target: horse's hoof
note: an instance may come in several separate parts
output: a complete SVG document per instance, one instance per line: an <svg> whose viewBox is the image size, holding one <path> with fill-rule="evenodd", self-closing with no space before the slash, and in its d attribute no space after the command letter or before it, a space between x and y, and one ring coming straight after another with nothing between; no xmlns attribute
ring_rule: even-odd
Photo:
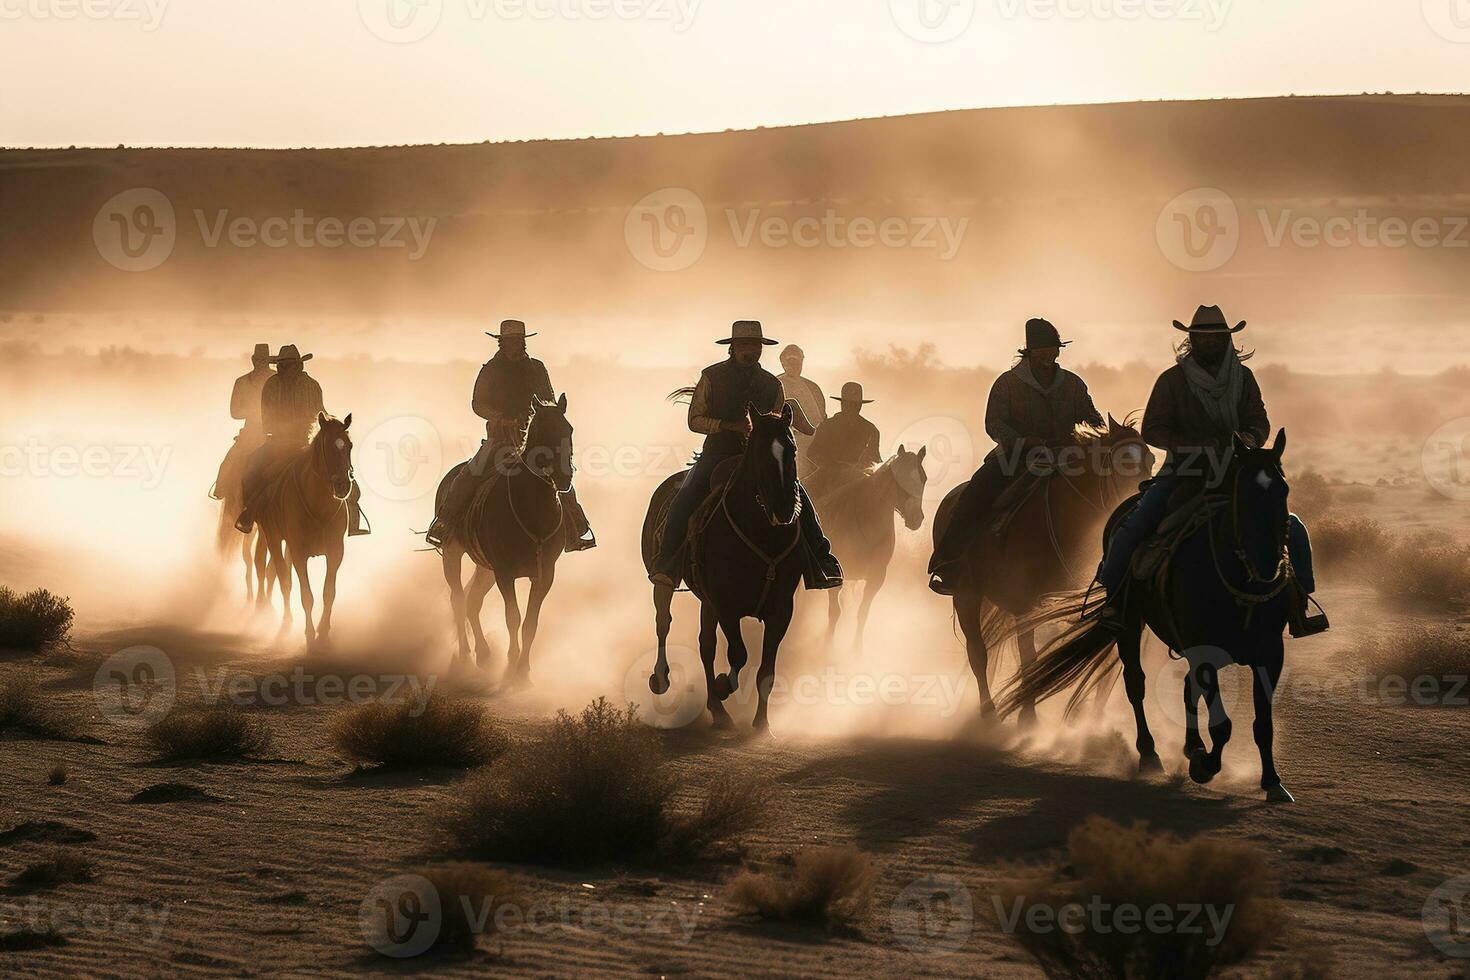
<svg viewBox="0 0 1470 980"><path fill-rule="evenodd" d="M1191 780L1198 784L1205 784L1211 781L1218 770L1210 765L1208 752L1200 749L1190 757L1189 772Z"/></svg>
<svg viewBox="0 0 1470 980"><path fill-rule="evenodd" d="M713 685L713 693L717 701L723 702L731 696L735 688L728 673L721 673L714 678Z"/></svg>
<svg viewBox="0 0 1470 980"><path fill-rule="evenodd" d="M669 675L667 671L662 672L655 670L649 677L648 682L650 690L654 695L659 696L666 694L670 687Z"/></svg>
<svg viewBox="0 0 1470 980"><path fill-rule="evenodd" d="M1030 732L1036 729L1038 724L1037 714L1033 708L1022 709L1018 716L1018 726L1021 731L1026 732Z"/></svg>
<svg viewBox="0 0 1470 980"><path fill-rule="evenodd" d="M1294 803L1295 799L1284 786L1279 784L1266 788L1265 793L1267 802L1276 803Z"/></svg>
<svg viewBox="0 0 1470 980"><path fill-rule="evenodd" d="M1163 766L1160 758L1157 753L1152 753L1140 757L1139 772L1143 775L1153 775L1163 773Z"/></svg>
<svg viewBox="0 0 1470 980"><path fill-rule="evenodd" d="M733 724L731 717L722 710L717 712L711 712L712 716L712 728L716 730L726 730L731 728Z"/></svg>
<svg viewBox="0 0 1470 980"><path fill-rule="evenodd" d="M532 688L534 685L528 673L523 672L519 672L508 678L504 686L508 691L523 691Z"/></svg>

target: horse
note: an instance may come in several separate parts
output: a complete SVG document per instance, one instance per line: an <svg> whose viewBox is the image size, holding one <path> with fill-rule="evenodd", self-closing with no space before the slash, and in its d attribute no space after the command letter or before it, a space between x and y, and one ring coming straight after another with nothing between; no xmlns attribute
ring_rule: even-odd
<svg viewBox="0 0 1470 980"><path fill-rule="evenodd" d="M216 482L210 492L211 498L220 502L216 541L219 554L226 555L238 545L242 563L247 604L254 602L259 610L267 607L274 588L274 576L267 571L268 548L257 530L242 536L235 526L236 519L243 507L243 491L242 482L244 461L260 446L260 439L251 437L247 442L246 433L242 431L221 465Z"/></svg>
<svg viewBox="0 0 1470 980"><path fill-rule="evenodd" d="M761 663L756 676L758 702L752 727L758 732L769 732L768 699L773 685L779 648L792 622L795 595L803 570L795 444L792 432L793 412L788 404L778 416L747 406L752 427L741 456L715 469L710 496L692 517L685 547L687 585L701 603L699 646L705 674L708 710L716 728L727 728L733 723L723 704L737 688L748 654L740 628L743 617L756 618L764 624ZM645 519L642 547L645 567L652 574L661 528L669 504L685 474L674 474L655 490ZM654 604L658 653L649 688L656 694L664 694L670 685L666 643L671 624L672 589L654 586ZM716 626L726 637L729 672L715 675Z"/></svg>
<svg viewBox="0 0 1470 980"><path fill-rule="evenodd" d="M1185 523L1178 549L1168 558L1160 577L1130 581L1121 609L1121 630L1115 632L1100 622L1100 606L1063 601L1043 617L1055 621L1077 617L1076 622L1024 669L1000 703L1003 715L1077 684L1068 711L1095 681L1112 648L1116 645L1127 693L1134 712L1141 773L1162 771L1144 711L1145 678L1140 659L1141 637L1145 624L1189 664L1184 686L1186 731L1184 749L1193 781L1207 784L1221 769L1221 754L1232 733L1218 683L1218 668L1232 663L1251 668L1253 678L1254 734L1262 765L1261 786L1269 802L1293 802L1273 764L1273 703L1284 662L1283 632L1288 622L1294 577L1287 545L1289 488L1282 465L1287 435L1280 429L1271 448L1252 449L1235 436L1232 458L1218 492L1207 491L1196 527ZM1207 700L1212 747L1207 749L1197 727L1200 698ZM1125 513L1121 507L1109 523L1114 528Z"/></svg>
<svg viewBox="0 0 1470 980"><path fill-rule="evenodd" d="M978 685L981 721L989 724L998 718L990 687L990 650L1014 634L1023 666L1035 657L1035 629L1014 629L1015 620L1035 609L1043 596L1073 587L1083 578L1084 545L1131 488L1152 470L1153 456L1130 419L1122 423L1109 416L1105 428L1080 430L1076 445L1056 451L1052 473L1022 474L1020 480L1036 479L1036 485L1012 516L1003 537L977 531L967 549L954 588L953 609L966 643L967 656ZM935 515L935 544L943 537L965 483L948 493ZM1035 724L1034 704L1021 705L1020 724L1027 728Z"/></svg>
<svg viewBox="0 0 1470 980"><path fill-rule="evenodd" d="M342 561L349 518L347 500L352 488L352 443L348 432L353 417L349 413L342 421L319 412L316 433L309 445L269 464L252 508L260 535L269 551L271 570L279 584L284 608L280 631L283 636L291 623L291 574L294 567L305 619L305 631L308 653L329 640L338 571ZM323 606L319 625L313 625L314 599L307 570L310 557L325 556L326 570L323 586ZM283 545L290 564L284 560Z"/></svg>
<svg viewBox="0 0 1470 980"><path fill-rule="evenodd" d="M842 556L845 582L863 581L865 585L859 607L853 650L862 653L864 634L873 600L882 587L896 546L896 533L892 516L896 511L910 531L920 530L924 522L923 498L927 477L923 467L927 446L913 454L900 445L896 454L878 466L866 469L858 477L828 491L820 500L812 499L821 514L823 526L833 543L834 551ZM827 644L833 644L842 610L840 595L843 588L829 591L829 623Z"/></svg>
<svg viewBox="0 0 1470 980"><path fill-rule="evenodd" d="M530 421L522 451L503 451L493 463L498 473L485 482L443 545L442 558L458 648L452 665L467 668L471 663L465 623L474 635L477 667L487 667L491 652L479 618L491 585L498 586L503 601L509 641L505 679L512 688L530 686L530 653L538 628L542 606L554 582L557 561L564 550L568 535L561 495L571 488L573 473L573 429L566 417L567 399L564 393L556 403L533 399ZM469 463L460 463L449 471L439 485L435 506L443 508L452 481ZM524 621L515 592L516 580L530 579L530 592ZM467 593L461 576L464 556L470 556L475 568Z"/></svg>

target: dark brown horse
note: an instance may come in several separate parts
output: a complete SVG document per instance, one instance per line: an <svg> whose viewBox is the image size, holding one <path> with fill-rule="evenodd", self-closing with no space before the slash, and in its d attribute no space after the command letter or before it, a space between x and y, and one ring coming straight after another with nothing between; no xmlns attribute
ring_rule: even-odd
<svg viewBox="0 0 1470 980"><path fill-rule="evenodd" d="M923 469L926 447L913 454L900 445L896 454L882 464L828 491L824 497L814 500L836 553L842 556L845 583L864 582L853 645L854 653L862 653L864 632L874 598L882 588L897 543L893 515L897 513L910 531L921 529L924 520L923 501L927 476ZM830 589L828 644L833 642L841 614L840 594L848 590Z"/></svg>
<svg viewBox="0 0 1470 980"><path fill-rule="evenodd" d="M728 727L732 721L722 703L737 689L748 655L740 629L742 618L756 618L764 623L762 659L756 677L758 701L753 728L768 731L768 698L773 685L779 647L789 627L803 563L798 516L799 500L791 407L785 407L780 415L766 415L749 406L752 428L742 456L716 469L710 496L692 517L685 549L685 580L701 604L700 650L707 684L707 706L716 727ZM684 474L674 474L655 491L644 523L643 558L650 573L657 554L658 530ZM649 685L656 695L668 691L669 668L665 646L671 623L671 589L654 586L658 657ZM729 672L715 675L716 625L726 638Z"/></svg>
<svg viewBox="0 0 1470 980"><path fill-rule="evenodd" d="M479 618L490 587L498 585L504 605L509 642L506 675L508 685L521 688L530 684L530 653L538 628L542 606L554 582L557 561L564 549L568 534L560 494L570 489L573 475L573 429L566 417L567 401L564 393L556 403L535 400L523 452L506 451L491 463L499 472L484 483L460 522L445 541L442 554L444 574L449 587L458 650L454 663L456 667L471 665L466 623L474 635L478 667L487 667L491 652ZM530 580L530 592L523 622L514 584L522 578ZM442 508L452 480L467 464L461 463L444 476L438 491L437 505ZM476 567L467 594L462 579L463 559L468 554Z"/></svg>
<svg viewBox="0 0 1470 980"><path fill-rule="evenodd" d="M1097 557L1089 547L1111 512L1151 472L1153 457L1134 426L1109 418L1105 430L1080 430L1075 446L1055 451L1055 465L1040 473L1020 475L1018 481L1033 481L1035 486L1007 523L1003 536L977 530L965 554L953 597L955 614L965 638L969 662L977 680L982 720L993 721L997 714L990 688L990 649L1011 634L1014 619L1034 610L1043 596L1085 584L1094 573ZM935 517L935 541L942 537L964 483L945 497ZM1022 666L1036 657L1034 630L1023 630L1016 634ZM1035 723L1034 704L1020 707L1020 721L1024 727Z"/></svg>

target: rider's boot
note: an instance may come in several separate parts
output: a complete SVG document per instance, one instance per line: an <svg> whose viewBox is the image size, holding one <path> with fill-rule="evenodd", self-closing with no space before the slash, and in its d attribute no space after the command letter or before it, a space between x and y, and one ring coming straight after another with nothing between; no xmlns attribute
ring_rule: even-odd
<svg viewBox="0 0 1470 980"><path fill-rule="evenodd" d="M569 553L576 553L597 547L597 541L585 513L576 496L575 490L571 489L561 495L570 528L574 534L567 539L564 550Z"/></svg>
<svg viewBox="0 0 1470 980"><path fill-rule="evenodd" d="M930 590L942 596L951 597L955 594L956 588L955 582L960 572L960 562L953 560L948 560L941 562L931 562L929 586Z"/></svg>
<svg viewBox="0 0 1470 980"><path fill-rule="evenodd" d="M468 506L469 500L474 491L475 481L462 469L451 483L443 504L439 509L425 534L425 539L432 547L442 548L448 537L453 533L455 524Z"/></svg>
<svg viewBox="0 0 1470 980"><path fill-rule="evenodd" d="M806 493L798 484L800 496L799 520L805 558L803 576L806 588L810 590L823 590L840 588L843 583L843 571L839 561L832 552L830 542L821 529L817 513Z"/></svg>
<svg viewBox="0 0 1470 980"><path fill-rule="evenodd" d="M234 525L237 530L245 534L251 534L254 530L254 518L247 506L241 512Z"/></svg>
<svg viewBox="0 0 1470 980"><path fill-rule="evenodd" d="M1290 605L1288 615L1289 634L1294 638L1301 638L1319 634L1331 628L1328 618L1319 606L1319 615L1308 615L1310 597L1299 585L1289 589Z"/></svg>
<svg viewBox="0 0 1470 980"><path fill-rule="evenodd" d="M364 526L362 512L360 506L355 503L349 507L349 527L348 532L349 536L363 536L371 533L370 526Z"/></svg>

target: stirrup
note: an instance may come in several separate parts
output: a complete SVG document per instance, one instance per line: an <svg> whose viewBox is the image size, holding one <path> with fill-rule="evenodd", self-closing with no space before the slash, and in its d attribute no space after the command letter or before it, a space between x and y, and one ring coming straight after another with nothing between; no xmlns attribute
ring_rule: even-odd
<svg viewBox="0 0 1470 980"><path fill-rule="evenodd" d="M1330 628L1330 623L1322 607L1311 595L1306 595L1306 601L1317 606L1318 614L1310 616L1306 615L1306 604L1294 611L1288 618L1288 627L1290 636L1294 638L1304 638L1319 634L1326 631Z"/></svg>
<svg viewBox="0 0 1470 980"><path fill-rule="evenodd" d="M235 529L240 532L247 535L253 533L255 526L254 519L246 513L242 513L237 519L234 525Z"/></svg>
<svg viewBox="0 0 1470 980"><path fill-rule="evenodd" d="M441 518L436 516L425 534L425 539L427 543L436 548L442 548L450 530L448 523Z"/></svg>
<svg viewBox="0 0 1470 980"><path fill-rule="evenodd" d="M594 533L589 528L583 535L568 539L563 550L568 553L574 553L592 549L597 547L597 541Z"/></svg>

